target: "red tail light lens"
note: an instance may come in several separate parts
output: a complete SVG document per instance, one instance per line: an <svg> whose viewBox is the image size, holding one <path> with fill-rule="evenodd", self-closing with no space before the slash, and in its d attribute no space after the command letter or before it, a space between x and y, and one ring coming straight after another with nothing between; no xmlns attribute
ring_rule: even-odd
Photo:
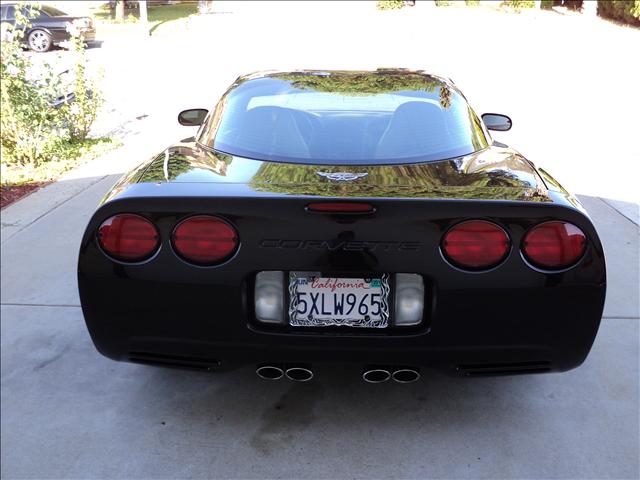
<svg viewBox="0 0 640 480"><path fill-rule="evenodd" d="M159 245L159 234L153 223L141 216L132 214L120 214L109 218L102 223L98 230L98 240L103 250L115 259L132 262L144 260L154 254Z"/></svg>
<svg viewBox="0 0 640 480"><path fill-rule="evenodd" d="M452 264L465 269L479 270L493 267L505 259L510 249L510 239L504 230L496 224L487 221L477 220L463 222L453 227L445 234L442 244L443 251L446 257Z"/></svg>
<svg viewBox="0 0 640 480"><path fill-rule="evenodd" d="M524 238L522 250L527 260L536 266L546 269L560 269L568 267L578 261L584 253L586 248L586 236L578 227L570 223L559 221L550 221L538 225L530 229Z"/></svg>
<svg viewBox="0 0 640 480"><path fill-rule="evenodd" d="M211 265L219 263L229 258L234 252L238 245L238 236L234 228L225 221L217 217L203 215L188 218L180 223L173 232L172 241L174 249L182 258L193 263L203 265Z"/></svg>

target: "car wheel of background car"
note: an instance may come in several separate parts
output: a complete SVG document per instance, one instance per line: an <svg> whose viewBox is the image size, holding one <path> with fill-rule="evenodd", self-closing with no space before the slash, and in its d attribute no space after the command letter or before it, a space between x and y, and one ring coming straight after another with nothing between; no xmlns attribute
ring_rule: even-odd
<svg viewBox="0 0 640 480"><path fill-rule="evenodd" d="M51 35L46 32L42 30L37 29L29 33L28 38L28 43L31 50L39 52L45 52L49 50L52 46Z"/></svg>

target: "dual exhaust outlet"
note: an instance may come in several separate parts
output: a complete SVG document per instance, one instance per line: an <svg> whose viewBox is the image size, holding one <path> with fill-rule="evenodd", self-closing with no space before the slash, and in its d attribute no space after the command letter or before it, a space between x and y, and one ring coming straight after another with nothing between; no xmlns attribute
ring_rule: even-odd
<svg viewBox="0 0 640 480"><path fill-rule="evenodd" d="M411 367L399 367L369 366L364 369L362 376L363 380L368 383L382 383L391 379L399 383L411 383L417 381L420 377L419 370ZM281 366L273 364L261 364L256 369L256 374L261 378L267 380L278 380L285 377L293 381L303 382L310 381L315 376L311 366L307 365L299 365Z"/></svg>
<svg viewBox="0 0 640 480"><path fill-rule="evenodd" d="M374 366L365 368L362 375L363 380L368 383L382 383L391 379L398 383L412 383L418 380L421 376L418 369L410 367L395 367Z"/></svg>
<svg viewBox="0 0 640 480"><path fill-rule="evenodd" d="M278 380L286 376L289 380L301 382L309 381L315 376L310 366L302 365L281 366L269 364L258 365L255 373L261 378L267 380Z"/></svg>

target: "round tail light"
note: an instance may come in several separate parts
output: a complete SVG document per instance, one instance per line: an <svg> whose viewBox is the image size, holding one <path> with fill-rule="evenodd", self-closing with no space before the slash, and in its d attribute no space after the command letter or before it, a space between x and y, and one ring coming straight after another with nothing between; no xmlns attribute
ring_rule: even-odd
<svg viewBox="0 0 640 480"><path fill-rule="evenodd" d="M559 221L550 221L535 226L528 231L524 238L522 248L523 254L531 264L544 269L561 269L569 267L578 261L584 253L586 248L586 237L580 228L570 223Z"/></svg>
<svg viewBox="0 0 640 480"><path fill-rule="evenodd" d="M159 234L153 223L141 216L133 214L119 214L109 218L102 223L98 230L98 241L103 250L112 257L118 260L131 262L144 260L155 253L159 245Z"/></svg>
<svg viewBox="0 0 640 480"><path fill-rule="evenodd" d="M490 268L502 262L508 254L510 249L510 239L504 230L496 224L487 221L477 220L469 220L456 225L449 230L445 235L442 242L442 247L445 257L454 265L464 269L479 270Z"/></svg>
<svg viewBox="0 0 640 480"><path fill-rule="evenodd" d="M205 215L200 215L188 218L177 225L172 236L173 247L179 256L190 262L201 265L211 265L220 263L229 258L236 251L238 244L238 236L236 230L225 221L217 217Z"/></svg>

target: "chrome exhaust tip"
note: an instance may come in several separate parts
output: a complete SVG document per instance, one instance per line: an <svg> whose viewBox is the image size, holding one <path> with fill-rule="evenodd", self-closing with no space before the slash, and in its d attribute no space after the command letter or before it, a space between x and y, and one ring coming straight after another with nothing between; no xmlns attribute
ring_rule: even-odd
<svg viewBox="0 0 640 480"><path fill-rule="evenodd" d="M393 380L399 383L412 383L418 380L421 376L418 370L413 368L407 367L402 367L394 370L391 376Z"/></svg>
<svg viewBox="0 0 640 480"><path fill-rule="evenodd" d="M391 373L388 368L382 367L366 367L363 373L362 377L365 382L372 383L381 383L386 381L391 378Z"/></svg>
<svg viewBox="0 0 640 480"><path fill-rule="evenodd" d="M286 368L285 374L288 379L293 381L304 382L312 380L314 376L314 373L310 366L297 365Z"/></svg>
<svg viewBox="0 0 640 480"><path fill-rule="evenodd" d="M276 365L265 364L259 365L256 369L256 374L261 378L265 380L277 380L281 379L284 375L284 370Z"/></svg>

